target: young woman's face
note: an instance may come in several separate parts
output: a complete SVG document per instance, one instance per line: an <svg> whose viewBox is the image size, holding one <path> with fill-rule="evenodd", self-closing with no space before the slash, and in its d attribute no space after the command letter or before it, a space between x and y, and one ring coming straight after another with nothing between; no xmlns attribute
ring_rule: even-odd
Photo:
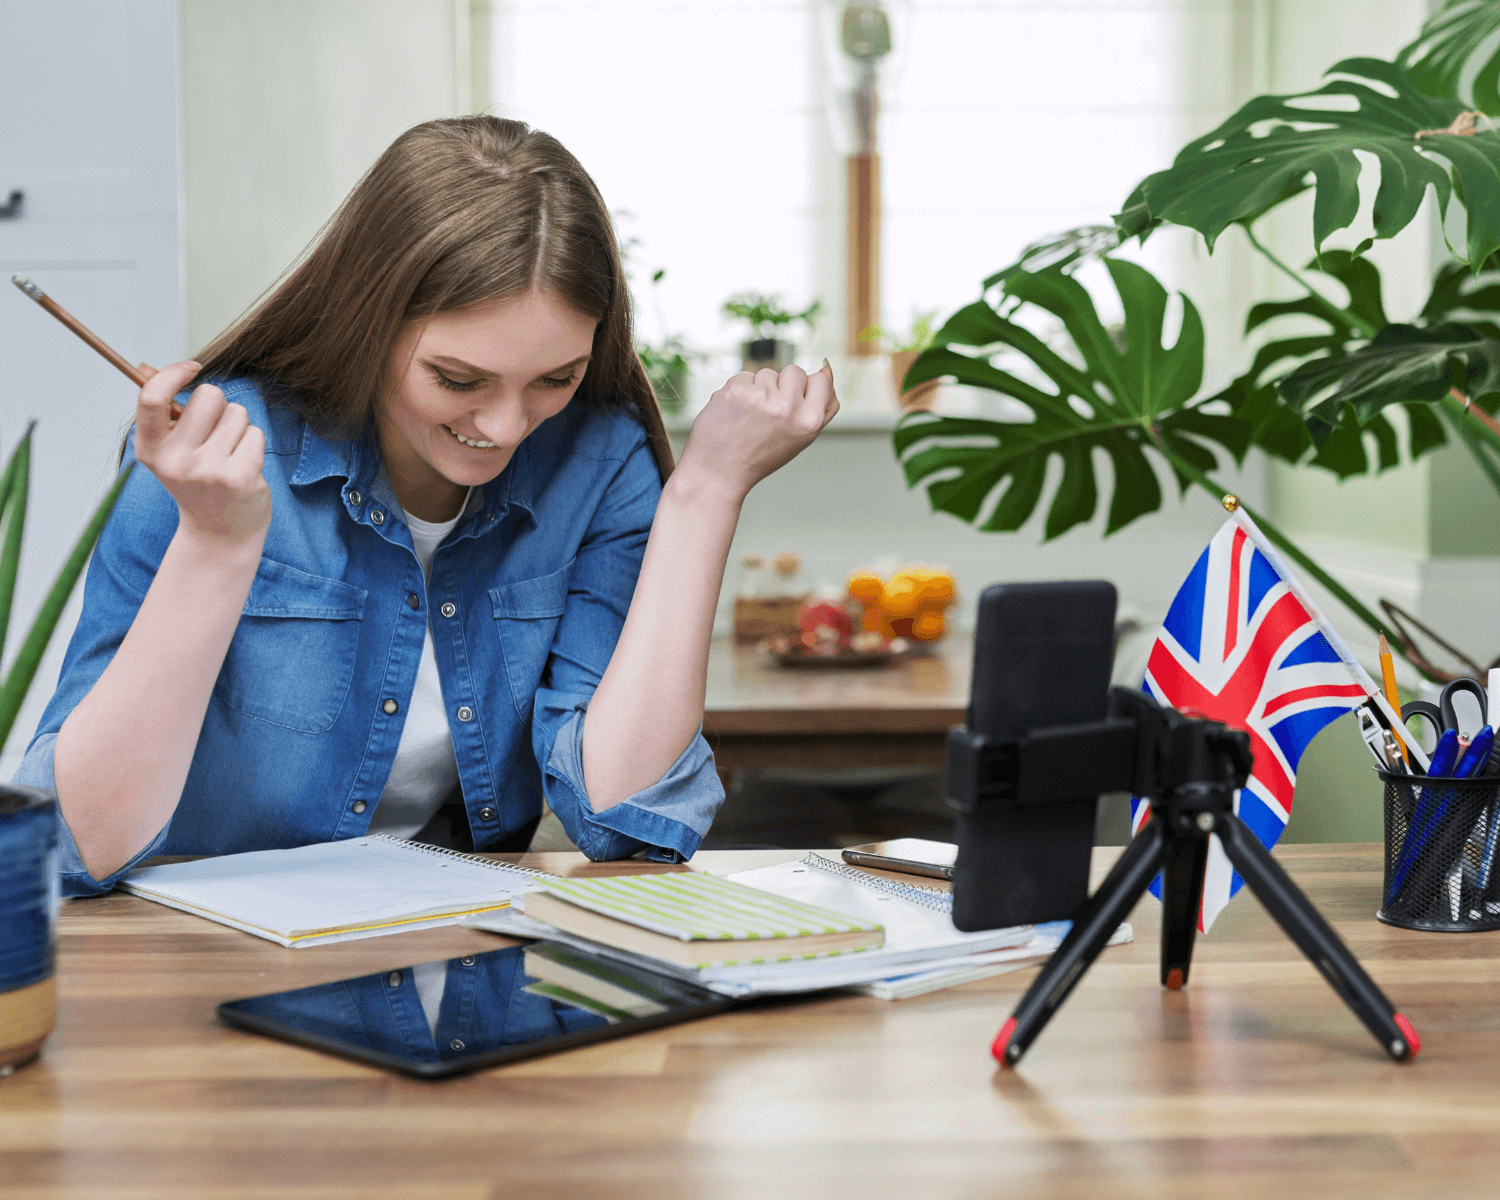
<svg viewBox="0 0 1500 1200"><path fill-rule="evenodd" d="M384 461L400 502L408 512L423 520L442 521L454 517L468 487L489 482L506 467L518 445L545 420L559 412L575 393L588 364L597 323L550 292L537 291L466 310L442 313L405 327L392 353L392 392L376 407L375 422Z"/></svg>

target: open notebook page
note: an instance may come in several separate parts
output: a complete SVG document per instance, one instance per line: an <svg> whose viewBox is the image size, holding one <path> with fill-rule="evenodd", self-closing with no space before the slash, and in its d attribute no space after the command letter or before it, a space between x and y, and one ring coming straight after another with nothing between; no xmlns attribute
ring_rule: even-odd
<svg viewBox="0 0 1500 1200"><path fill-rule="evenodd" d="M431 918L501 907L537 884L536 874L378 835L280 850L257 851L138 869L124 879L123 890L288 944L312 937L371 936L414 921L432 924Z"/></svg>

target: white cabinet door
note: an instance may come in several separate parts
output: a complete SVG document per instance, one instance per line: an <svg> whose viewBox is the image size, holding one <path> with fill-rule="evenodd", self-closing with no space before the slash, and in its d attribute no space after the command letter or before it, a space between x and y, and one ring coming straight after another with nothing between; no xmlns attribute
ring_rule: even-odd
<svg viewBox="0 0 1500 1200"><path fill-rule="evenodd" d="M0 0L0 39L10 71L0 107L0 203L17 189L24 194L20 216L0 220L0 273L24 273L130 360L160 365L183 356L179 217L178 22L176 0ZM7 455L29 420L37 420L25 551L6 654L7 663L93 507L113 477L119 444L133 414L133 385L17 290L0 281L0 443ZM81 587L54 639L7 747L0 778L7 778L50 695L77 609Z"/></svg>

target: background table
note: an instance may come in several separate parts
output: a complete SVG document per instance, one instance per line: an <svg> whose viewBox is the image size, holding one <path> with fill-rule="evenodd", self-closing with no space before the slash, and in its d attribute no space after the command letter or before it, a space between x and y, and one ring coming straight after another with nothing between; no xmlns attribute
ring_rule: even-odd
<svg viewBox="0 0 1500 1200"><path fill-rule="evenodd" d="M1148 898L1132 916L1138 941L1106 952L1016 1072L997 1072L986 1048L1032 970L896 1003L838 994L754 1008L444 1082L421 1082L219 1026L213 1008L221 1000L497 947L501 940L457 927L294 951L123 894L65 905L61 928L61 1023L42 1060L0 1083L0 1194L10 1199L107 1196L115 1200L374 1200L402 1197L928 1197L1461 1197L1493 1194L1500 1171L1500 935L1420 935L1374 922L1380 877L1376 846L1303 846L1278 854L1420 1031L1425 1045L1416 1063L1395 1066L1249 896L1235 901L1200 946L1188 989L1166 994L1157 986L1157 905ZM700 855L701 864L722 871L786 858L784 853ZM525 860L555 870L599 872L561 854Z"/></svg>
<svg viewBox="0 0 1500 1200"><path fill-rule="evenodd" d="M951 634L925 654L905 657L883 666L821 669L780 667L769 655L716 638L710 655L703 729L722 772L771 768L840 769L882 767L942 767L946 730L963 721L969 693L973 641L969 635Z"/></svg>

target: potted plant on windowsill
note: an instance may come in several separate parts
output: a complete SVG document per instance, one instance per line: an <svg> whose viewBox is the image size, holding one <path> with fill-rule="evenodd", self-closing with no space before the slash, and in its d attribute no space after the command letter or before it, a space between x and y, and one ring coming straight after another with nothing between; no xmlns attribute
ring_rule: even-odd
<svg viewBox="0 0 1500 1200"><path fill-rule="evenodd" d="M55 1024L55 924L58 892L56 848L58 815L55 794L21 786L0 785L0 1077L35 1057ZM7 739L66 602L131 470L123 470L93 515L54 582L0 686L0 746ZM3 652L18 571L29 484L31 431L29 427L9 459L0 483L0 645Z"/></svg>
<svg viewBox="0 0 1500 1200"><path fill-rule="evenodd" d="M877 326L870 326L861 332L860 340L867 344L878 344L890 355L893 382L902 410L929 409L936 398L938 379L925 379L906 390L904 383L907 374L919 355L933 343L936 333L933 323L936 311L917 315L908 334L904 338L891 334Z"/></svg>
<svg viewBox="0 0 1500 1200"><path fill-rule="evenodd" d="M681 336L664 334L667 325L659 290L666 273L666 268L659 268L651 275L651 301L656 314L657 325L664 335L659 343L637 342L636 350L662 410L667 413L681 413L687 402L689 365L692 355ZM622 257L634 243L634 239L622 245Z"/></svg>
<svg viewBox="0 0 1500 1200"><path fill-rule="evenodd" d="M814 301L801 313L792 313L780 306L779 297L752 292L744 292L730 298L722 309L726 316L744 321L750 326L751 337L742 344L743 370L754 372L764 368L779 370L791 363L796 353L795 345L781 337L781 331L795 322L800 322L810 331L821 307L820 302Z"/></svg>
<svg viewBox="0 0 1500 1200"><path fill-rule="evenodd" d="M680 413L685 406L687 399L689 360L687 351L680 337L671 337L659 345L639 344L637 352L662 410L667 413Z"/></svg>

